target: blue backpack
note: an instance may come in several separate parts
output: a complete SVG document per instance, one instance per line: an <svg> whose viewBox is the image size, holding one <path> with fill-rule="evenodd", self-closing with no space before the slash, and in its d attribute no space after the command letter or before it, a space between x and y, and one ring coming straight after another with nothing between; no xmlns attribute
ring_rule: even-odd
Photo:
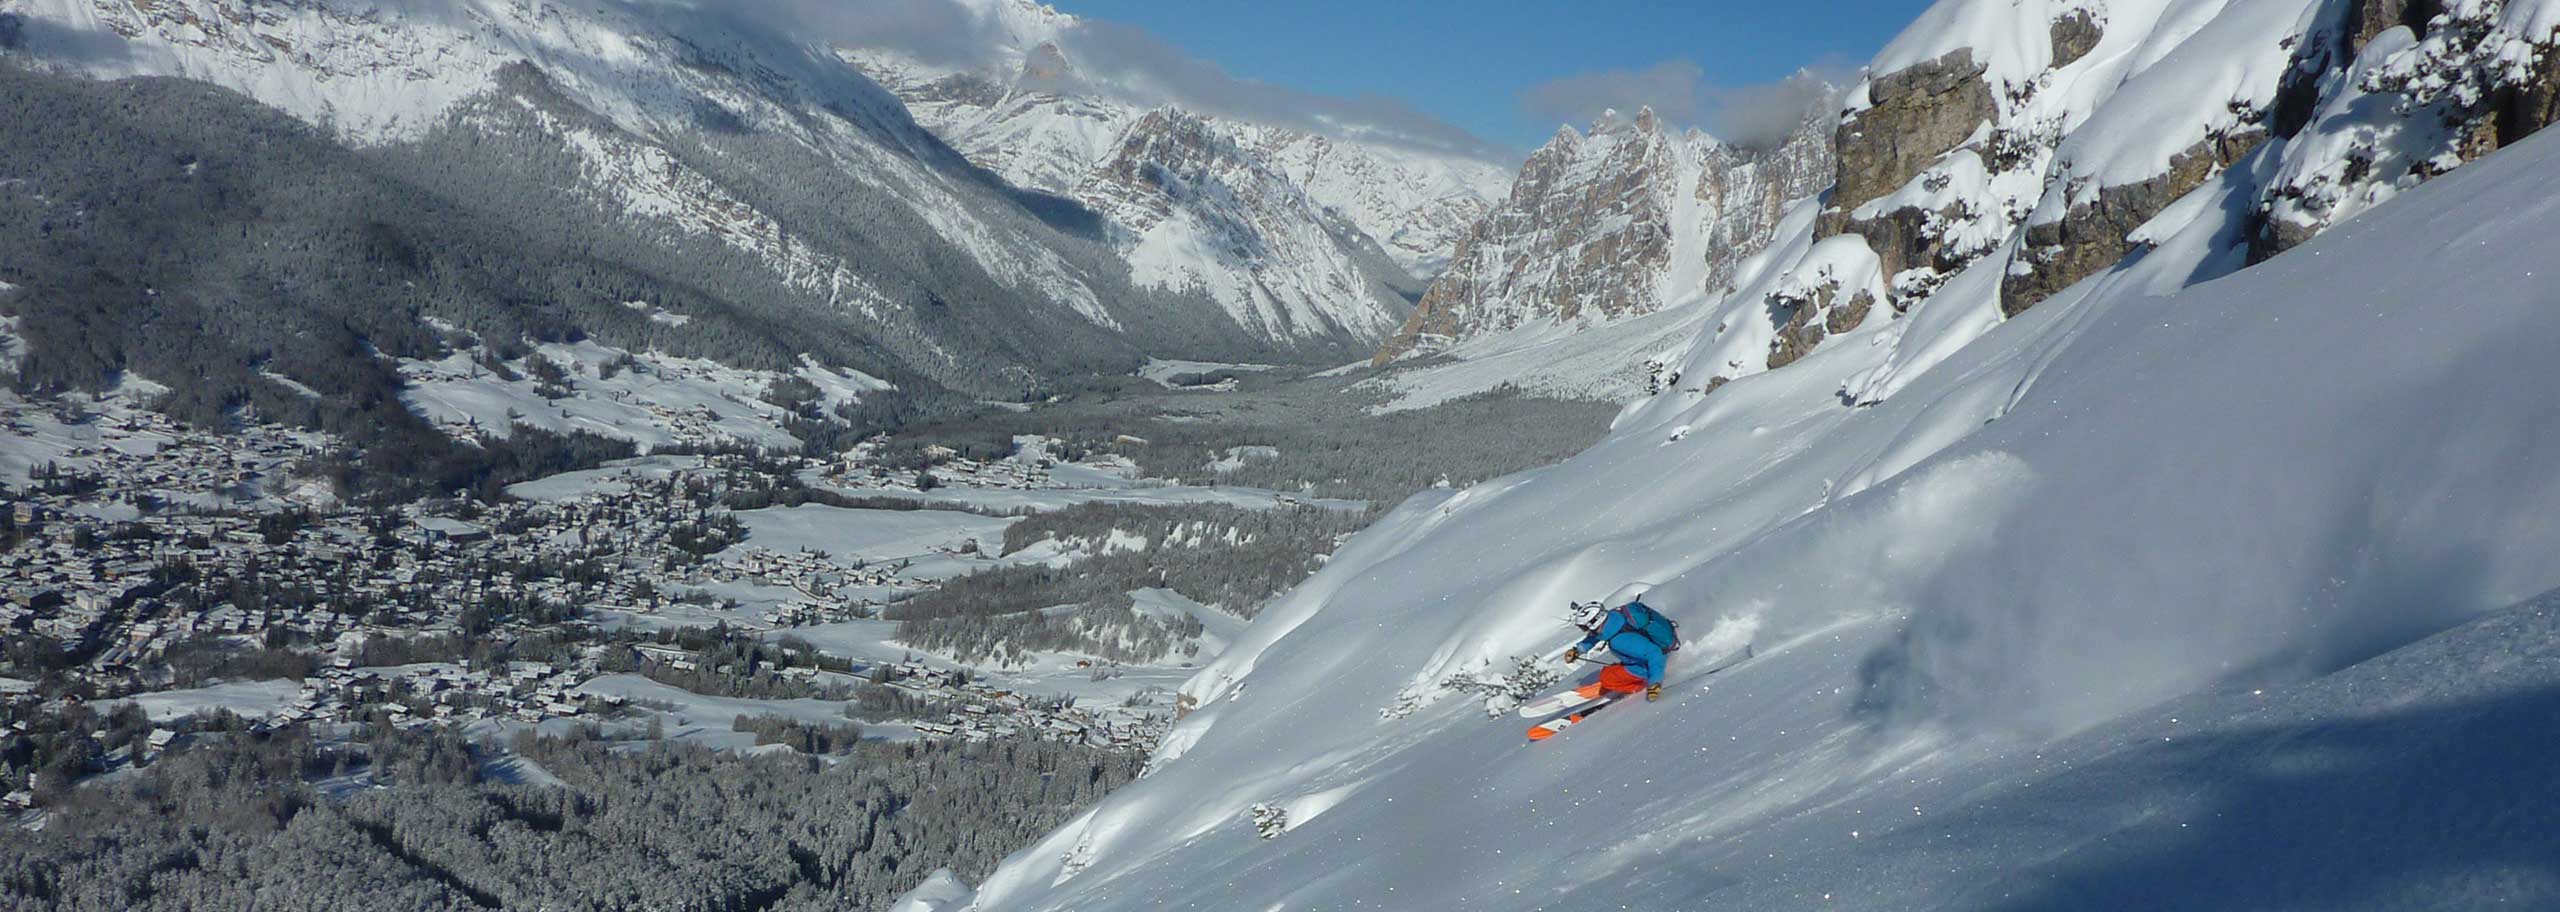
<svg viewBox="0 0 2560 912"><path fill-rule="evenodd" d="M1640 633L1666 653L1676 651L1681 647L1676 622L1639 601L1631 602L1619 609L1625 616L1627 629Z"/></svg>

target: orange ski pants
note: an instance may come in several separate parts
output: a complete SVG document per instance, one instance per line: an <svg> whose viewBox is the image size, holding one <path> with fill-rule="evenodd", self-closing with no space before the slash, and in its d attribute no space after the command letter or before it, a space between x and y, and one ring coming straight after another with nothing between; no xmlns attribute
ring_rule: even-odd
<svg viewBox="0 0 2560 912"><path fill-rule="evenodd" d="M1597 697L1605 693L1636 693L1645 690L1648 685L1642 678L1626 670L1623 665L1609 665L1602 669L1599 680L1576 689L1585 697Z"/></svg>

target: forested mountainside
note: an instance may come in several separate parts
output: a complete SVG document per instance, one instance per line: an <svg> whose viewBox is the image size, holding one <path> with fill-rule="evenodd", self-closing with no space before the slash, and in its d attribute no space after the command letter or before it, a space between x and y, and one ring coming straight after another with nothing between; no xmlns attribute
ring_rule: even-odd
<svg viewBox="0 0 2560 912"><path fill-rule="evenodd" d="M82 792L52 812L52 825L0 843L0 873L8 897L59 910L282 910L579 908L827 910L881 908L925 878L924 859L976 876L991 868L999 851L1134 776L1140 761L1128 754L1016 738L989 744L848 743L834 749L737 756L690 745L612 740L589 728L546 738L527 733L503 748L436 731L390 731L363 743L322 742L298 730L276 734L240 732Z"/></svg>

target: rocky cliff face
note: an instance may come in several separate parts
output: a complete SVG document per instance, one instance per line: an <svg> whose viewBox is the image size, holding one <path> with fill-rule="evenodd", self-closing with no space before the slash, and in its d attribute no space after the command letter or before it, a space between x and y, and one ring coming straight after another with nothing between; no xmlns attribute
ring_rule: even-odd
<svg viewBox="0 0 2560 912"><path fill-rule="evenodd" d="M1432 283L1415 312L1375 358L1381 364L1408 353L1535 324L1579 326L1608 322L1706 298L1727 288L1740 261L1766 243L1791 199L1809 195L1831 179L1827 122L1815 116L1783 144L1770 150L1731 147L1694 131L1676 134L1646 109L1629 118L1605 117L1586 134L1565 129L1527 160L1504 203L1473 225L1458 246L1450 268Z"/></svg>
<svg viewBox="0 0 2560 912"><path fill-rule="evenodd" d="M1363 233L1317 206L1298 183L1237 142L1215 121L1170 108L1147 112L1123 130L1113 153L1069 191L1104 217L1119 248L1125 251L1135 280L1148 286L1203 290L1248 329L1274 340L1315 339L1375 340L1394 327L1402 300L1388 276L1399 274Z"/></svg>

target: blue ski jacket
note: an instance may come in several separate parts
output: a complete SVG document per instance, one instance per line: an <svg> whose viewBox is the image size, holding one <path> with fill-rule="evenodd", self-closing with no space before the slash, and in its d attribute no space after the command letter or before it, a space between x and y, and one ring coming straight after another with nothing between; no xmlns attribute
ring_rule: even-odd
<svg viewBox="0 0 2560 912"><path fill-rule="evenodd" d="M1578 651L1587 653L1598 643L1605 642L1627 670L1653 685L1661 682L1666 661L1666 652L1644 633L1628 625L1626 611L1614 610L1608 613L1600 629L1588 635L1576 645Z"/></svg>

